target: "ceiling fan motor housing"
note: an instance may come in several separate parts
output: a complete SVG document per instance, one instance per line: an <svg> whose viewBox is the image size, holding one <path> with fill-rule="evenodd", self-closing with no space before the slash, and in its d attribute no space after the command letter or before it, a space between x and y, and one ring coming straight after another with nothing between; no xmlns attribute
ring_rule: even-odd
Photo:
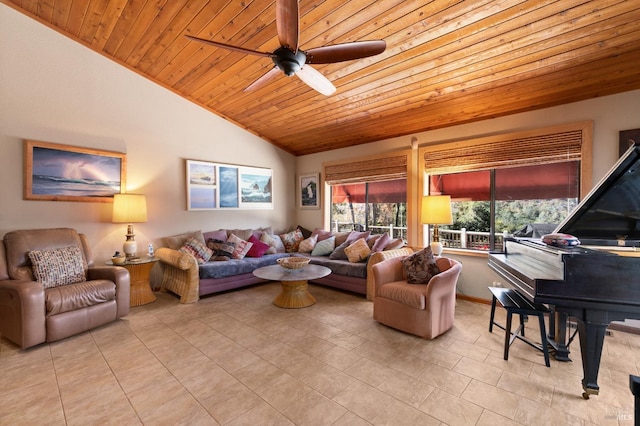
<svg viewBox="0 0 640 426"><path fill-rule="evenodd" d="M299 71L306 62L306 54L301 50L299 50L295 53L287 48L283 47L280 47L273 52L272 60L276 66L288 76L293 76L298 71Z"/></svg>

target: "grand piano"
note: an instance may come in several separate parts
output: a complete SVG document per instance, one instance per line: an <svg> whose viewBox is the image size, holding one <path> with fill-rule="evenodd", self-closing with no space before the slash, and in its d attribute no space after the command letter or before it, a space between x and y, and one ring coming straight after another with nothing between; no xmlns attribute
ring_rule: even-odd
<svg viewBox="0 0 640 426"><path fill-rule="evenodd" d="M604 339L610 322L628 319L640 319L640 146L634 145L624 154L609 172L556 229L553 233L565 233L578 237L582 244L573 248L560 248L546 245L539 239L506 239L503 252L489 254L489 266L530 300L548 305L555 314L550 317L549 338L556 360L570 361L568 346L572 338L567 330L568 319L574 319L579 337L584 376L582 382L584 399L599 392L597 381Z"/></svg>

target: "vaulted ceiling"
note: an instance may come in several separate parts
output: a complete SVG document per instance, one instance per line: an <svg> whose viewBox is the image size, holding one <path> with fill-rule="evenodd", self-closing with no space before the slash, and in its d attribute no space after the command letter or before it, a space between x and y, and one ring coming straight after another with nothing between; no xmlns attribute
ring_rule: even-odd
<svg viewBox="0 0 640 426"><path fill-rule="evenodd" d="M387 51L377 56L334 64L313 65L338 88L332 96L321 95L296 78L281 75L257 91L242 91L274 66L270 59L189 41L185 34L269 53L279 46L275 21L275 0L0 0L8 5L101 54L254 133L297 156L359 144L627 91L640 87L640 2L629 0L569 0L547 1L499 0L423 0L300 0L300 48L304 50L336 43L381 39L387 42Z"/></svg>

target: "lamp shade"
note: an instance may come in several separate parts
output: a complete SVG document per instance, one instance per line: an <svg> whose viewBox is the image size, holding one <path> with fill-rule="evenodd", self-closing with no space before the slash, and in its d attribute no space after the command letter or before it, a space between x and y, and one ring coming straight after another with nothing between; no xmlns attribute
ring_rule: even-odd
<svg viewBox="0 0 640 426"><path fill-rule="evenodd" d="M147 214L146 199L144 195L136 194L123 193L114 195L113 210L112 223L136 223L147 222Z"/></svg>
<svg viewBox="0 0 640 426"><path fill-rule="evenodd" d="M448 195L435 195L433 196L425 196L422 201L421 220L422 224L441 225L448 225L453 223L451 204L451 197Z"/></svg>

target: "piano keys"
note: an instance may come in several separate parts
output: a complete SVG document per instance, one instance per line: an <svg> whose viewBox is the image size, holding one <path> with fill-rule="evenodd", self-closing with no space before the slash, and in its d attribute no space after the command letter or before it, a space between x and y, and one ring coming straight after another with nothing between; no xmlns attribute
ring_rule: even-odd
<svg viewBox="0 0 640 426"><path fill-rule="evenodd" d="M611 322L627 319L640 319L640 146L632 146L598 184L556 229L553 233L565 233L578 237L583 245L572 248L559 248L545 245L540 239L506 239L503 253L489 253L489 266L533 302L547 304L557 314L550 317L549 339L553 347L555 359L570 360L566 327L567 317L575 318L579 335L583 368L583 395L585 399L599 392L597 380L606 330Z"/></svg>

